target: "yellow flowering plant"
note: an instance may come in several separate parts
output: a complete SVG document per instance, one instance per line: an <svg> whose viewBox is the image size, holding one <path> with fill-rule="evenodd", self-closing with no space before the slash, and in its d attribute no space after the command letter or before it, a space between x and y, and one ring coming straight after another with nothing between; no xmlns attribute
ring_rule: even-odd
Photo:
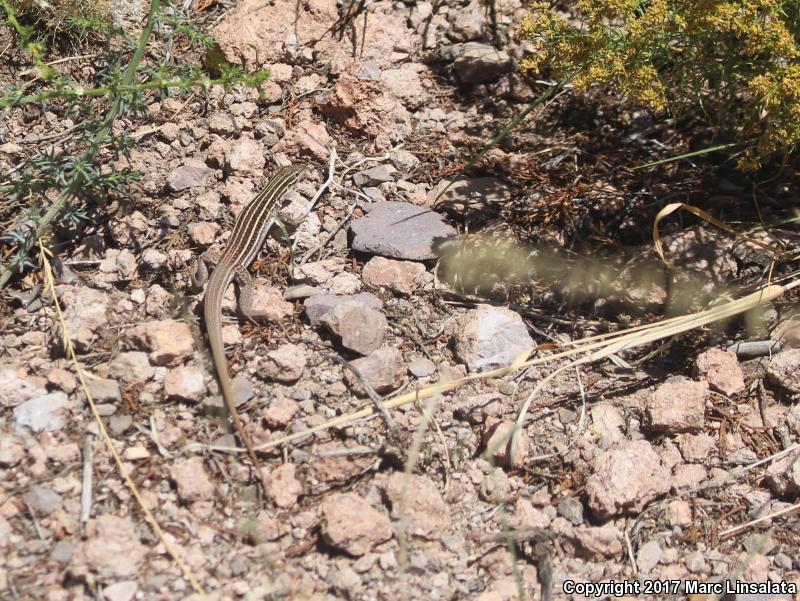
<svg viewBox="0 0 800 601"><path fill-rule="evenodd" d="M556 77L571 77L576 88L585 89L594 84L606 85L652 110L679 112L689 106L697 108L708 118L749 145L738 164L745 169L757 168L763 159L775 153L791 153L800 141L800 0L577 0L574 13L562 13L548 2L534 1L519 30L520 37L532 44L532 51L521 68L535 74L548 67Z"/></svg>

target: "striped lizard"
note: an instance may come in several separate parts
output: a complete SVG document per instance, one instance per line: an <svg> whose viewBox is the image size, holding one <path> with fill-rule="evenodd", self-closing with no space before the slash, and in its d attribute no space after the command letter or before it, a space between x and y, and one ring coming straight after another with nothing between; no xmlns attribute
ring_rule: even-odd
<svg viewBox="0 0 800 601"><path fill-rule="evenodd" d="M237 434L244 444L251 462L258 473L265 493L267 489L267 479L249 437L243 428L235 403L222 336L221 319L222 300L226 290L235 277L239 286L239 311L252 321L256 316L252 307L252 281L247 268L258 253L275 219L275 208L278 201L289 187L297 180L303 167L291 166L278 169L265 187L241 212L236 220L229 242L209 279L203 301L205 324L211 351L223 397Z"/></svg>

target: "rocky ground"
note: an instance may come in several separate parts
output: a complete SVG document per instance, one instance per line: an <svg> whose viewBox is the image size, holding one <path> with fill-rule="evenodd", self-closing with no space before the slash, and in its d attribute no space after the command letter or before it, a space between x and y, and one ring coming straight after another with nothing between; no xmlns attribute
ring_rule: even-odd
<svg viewBox="0 0 800 601"><path fill-rule="evenodd" d="M765 278L771 255L700 225L676 227L665 240L666 253L682 270L665 273L647 243L655 212L670 194L707 200L709 209L751 195L741 182L692 176L689 168L659 180L629 171L626 157L679 141L680 137L614 99L560 97L443 194L442 181L458 172L475 150L546 87L524 81L513 69L525 50L511 35L524 10L518 0L497 1L496 28L483 4L369 3L347 13L333 1L242 0L217 16L211 32L230 61L271 70L263 98L244 87L154 101L142 119L125 123L139 143L116 167L138 169L143 179L112 216L65 254L56 289L78 358L93 375L87 385L124 465L179 557L212 599L470 599L565 598L564 581L739 580L800 583L800 524L793 510L800 492L800 358L790 305L771 306L750 331L737 322L562 373L533 401L518 449L503 444L522 402L559 361L504 378L479 379L438 397L301 436L264 454L270 485L263 499L246 456L209 448L233 446L199 319L202 291L192 288L191 269L200 257L217 260L235 216L279 165L306 163L307 170L280 210L295 251L277 228L253 266L262 325L236 319L233 287L226 298L225 336L240 412L253 439L263 445L373 404L353 368L373 392L386 398L509 364L534 344L562 343L700 305L705 297ZM147 522L100 435L71 362L64 357L61 326L48 298L17 281L0 306L0 593L7 599L199 599ZM32 150L31 139L69 127L52 112L29 118L12 113L0 147L0 166L7 171ZM315 207L310 202L328 174L333 141L338 155L332 184ZM760 238L772 245L795 238L784 230ZM780 199L791 193L777 181L769 194Z"/></svg>

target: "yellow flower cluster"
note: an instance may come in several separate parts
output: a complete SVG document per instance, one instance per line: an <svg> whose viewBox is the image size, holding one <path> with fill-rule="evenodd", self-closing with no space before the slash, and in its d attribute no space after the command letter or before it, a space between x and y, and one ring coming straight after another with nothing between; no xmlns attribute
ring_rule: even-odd
<svg viewBox="0 0 800 601"><path fill-rule="evenodd" d="M745 55L756 55L767 49L779 56L797 57L796 41L781 18L779 4L774 1L753 1L704 3L701 4L712 4L707 12L695 13L696 22L693 26L699 30L715 31L732 34L744 44Z"/></svg>
<svg viewBox="0 0 800 601"><path fill-rule="evenodd" d="M800 142L800 65L793 64L784 69L772 71L752 78L748 83L748 89L762 112L763 131L758 141L755 151L745 158L765 156Z"/></svg>
<svg viewBox="0 0 800 601"><path fill-rule="evenodd" d="M578 0L576 4L581 23L572 25L545 1L533 2L518 34L531 45L531 54L523 63L522 68L535 73L547 68L556 78L570 77L579 90L593 85L605 85L654 110L678 111L698 105L720 125L753 142L750 150L739 163L744 167L752 167L769 154L792 150L800 141L800 10L798 0Z"/></svg>

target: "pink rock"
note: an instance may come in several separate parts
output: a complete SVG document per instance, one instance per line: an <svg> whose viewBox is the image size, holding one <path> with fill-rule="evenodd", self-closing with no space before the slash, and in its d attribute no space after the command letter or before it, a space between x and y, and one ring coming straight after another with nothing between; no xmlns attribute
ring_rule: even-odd
<svg viewBox="0 0 800 601"><path fill-rule="evenodd" d="M232 176L226 180L222 187L222 193L230 202L233 213L237 216L253 198L256 193L252 179L248 178L240 178Z"/></svg>
<svg viewBox="0 0 800 601"><path fill-rule="evenodd" d="M681 377L672 377L659 386L647 402L646 409L646 418L651 430L672 433L691 431L701 428L704 424L705 402L709 395L708 383L704 382L697 382Z"/></svg>
<svg viewBox="0 0 800 601"><path fill-rule="evenodd" d="M411 133L411 121L409 112L395 95L386 90L378 94L368 81L360 81L343 73L337 81L333 89L322 96L319 109L328 120L337 124L358 135L404 137Z"/></svg>
<svg viewBox="0 0 800 601"><path fill-rule="evenodd" d="M315 477L320 481L327 482L343 483L362 473L374 463L374 459L368 455L337 455L336 453L345 451L349 448L359 446L354 442L348 444L335 441L321 444L316 447L317 454L334 453L329 456L321 456L313 462L312 468Z"/></svg>
<svg viewBox="0 0 800 601"><path fill-rule="evenodd" d="M670 474L663 466L658 455L645 439L620 444L599 454L595 461L594 472L588 479L586 487L589 507L598 518L603 519L627 513L640 511L646 503L670 489Z"/></svg>
<svg viewBox="0 0 800 601"><path fill-rule="evenodd" d="M533 506L529 499L517 499L516 507L511 524L517 528L547 528L553 519L542 510Z"/></svg>
<svg viewBox="0 0 800 601"><path fill-rule="evenodd" d="M167 185L170 190L177 192L188 188L204 186L208 178L214 171L206 165L204 161L195 159L188 159L184 164L167 175Z"/></svg>
<svg viewBox="0 0 800 601"><path fill-rule="evenodd" d="M130 351L128 352L122 352L113 358L109 366L108 375L125 383L144 383L151 379L155 373L155 369L151 366L146 352L136 351Z"/></svg>
<svg viewBox="0 0 800 601"><path fill-rule="evenodd" d="M172 398L195 402L199 402L205 393L206 389L203 370L196 366L181 366L167 372L164 382L164 390L168 398Z"/></svg>
<svg viewBox="0 0 800 601"><path fill-rule="evenodd" d="M300 151L320 159L327 159L328 155L328 145L330 141L330 137L325 127L324 123L315 123L311 121L303 121L297 124L296 128L292 133L300 147Z"/></svg>
<svg viewBox="0 0 800 601"><path fill-rule="evenodd" d="M325 285L330 279L344 270L344 259L339 257L334 257L318 261L310 262L296 268L296 279L312 285Z"/></svg>
<svg viewBox="0 0 800 601"><path fill-rule="evenodd" d="M77 380L73 374L69 371L61 368L54 367L48 371L47 376L48 384L63 391L68 394L74 391L77 387Z"/></svg>
<svg viewBox="0 0 800 601"><path fill-rule="evenodd" d="M363 292L354 295L340 296L329 294L322 294L312 295L304 301L304 308L307 315L312 326L322 325L322 318L327 314L335 307L340 304L352 301L357 302L365 307L379 311L383 305L382 301L373 294L367 292Z"/></svg>
<svg viewBox="0 0 800 601"><path fill-rule="evenodd" d="M276 349L267 353L262 364L262 374L267 378L282 382L293 382L299 379L302 375L306 365L305 349L297 345L288 343L280 346Z"/></svg>
<svg viewBox="0 0 800 601"><path fill-rule="evenodd" d="M21 442L22 439L10 433L0 432L0 466L6 468L15 467L25 456L24 448Z"/></svg>
<svg viewBox="0 0 800 601"><path fill-rule="evenodd" d="M360 496L354 493L330 495L322 502L322 513L324 520L321 534L328 544L349 554L357 556L363 555L376 545L390 539L393 533L388 515L383 508L376 509Z"/></svg>
<svg viewBox="0 0 800 601"><path fill-rule="evenodd" d="M765 478L766 482L770 488L775 494L780 495L800 494L800 450L798 450L772 462L767 469Z"/></svg>
<svg viewBox="0 0 800 601"><path fill-rule="evenodd" d="M255 175L260 174L264 167L266 162L264 155L264 149L260 143L250 138L241 138L233 143L227 156L225 166L227 172L248 175Z"/></svg>
<svg viewBox="0 0 800 601"><path fill-rule="evenodd" d="M127 337L136 348L149 352L149 361L155 365L173 365L192 355L194 348L194 339L189 326L185 322L174 320L163 320L142 323L128 330Z"/></svg>
<svg viewBox="0 0 800 601"><path fill-rule="evenodd" d="M281 396L272 400L270 405L264 412L263 416L268 426L273 429L286 427L290 422L299 409L298 403L291 399Z"/></svg>
<svg viewBox="0 0 800 601"><path fill-rule="evenodd" d="M743 552L740 562L744 567L741 578L746 582L764 582L770 579L769 574L772 562L772 559L761 553L756 553L752 555ZM767 597L759 597L763 600ZM736 595L739 597L744 595Z"/></svg>
<svg viewBox="0 0 800 601"><path fill-rule="evenodd" d="M425 266L420 263L387 259L383 257L375 256L365 264L362 273L362 278L366 284L378 287L383 286L401 294L410 295L421 283L421 275L426 272Z"/></svg>
<svg viewBox="0 0 800 601"><path fill-rule="evenodd" d="M624 439L625 421L617 408L605 403L598 403L591 408L590 412L594 428L600 436L599 445L601 449L607 449L612 445Z"/></svg>
<svg viewBox="0 0 800 601"><path fill-rule="evenodd" d="M287 42L294 38L294 44L313 50L316 46L325 47L327 41L330 24L336 21L338 17L335 0L316 0L299 11L291 0L280 0L266 4L257 0L246 0L235 5L212 31L215 40L225 54L227 60L234 64L239 64L243 61L258 67L270 62L283 59Z"/></svg>
<svg viewBox="0 0 800 601"><path fill-rule="evenodd" d="M102 378L98 378L87 381L87 387L94 401L99 403L108 402L119 402L121 399L121 390L118 382L114 379Z"/></svg>
<svg viewBox="0 0 800 601"><path fill-rule="evenodd" d="M111 226L111 232L114 239L120 248L137 244L145 235L151 227L147 217L139 211L134 212L120 217L113 220ZM102 243L91 241L96 250L102 247Z"/></svg>
<svg viewBox="0 0 800 601"><path fill-rule="evenodd" d="M278 288L270 286L263 286L255 284L252 289L251 304L251 310L254 318L261 319L274 323L278 323L293 313L293 304L284 300L281 292Z"/></svg>
<svg viewBox="0 0 800 601"><path fill-rule="evenodd" d="M295 505L299 496L303 493L303 488L302 484L296 477L296 466L291 463L286 463L271 471L268 476L268 487L266 491L267 497L277 506L281 508L288 508Z"/></svg>
<svg viewBox="0 0 800 601"><path fill-rule="evenodd" d="M217 239L220 228L219 224L208 222L195 222L187 225L190 238L197 244L203 246L207 246L211 244Z"/></svg>
<svg viewBox="0 0 800 601"><path fill-rule="evenodd" d="M728 352L716 348L712 348L698 356L696 363L696 368L701 379L706 380L710 388L730 396L743 390L745 386L744 376L735 353Z"/></svg>
<svg viewBox="0 0 800 601"><path fill-rule="evenodd" d="M347 348L363 355L369 354L380 346L384 339L388 327L388 323L385 316L377 310L368 307L357 301L348 301L336 305L321 318L320 322L332 332L341 338L342 345Z"/></svg>
<svg viewBox="0 0 800 601"><path fill-rule="evenodd" d="M770 383L793 394L800 394L800 349L790 349L778 354L771 359L767 368L767 377Z"/></svg>
<svg viewBox="0 0 800 601"><path fill-rule="evenodd" d="M711 453L715 450L717 442L711 435L705 433L691 434L687 434L678 435L677 442L684 460L687 461L706 461Z"/></svg>
<svg viewBox="0 0 800 601"><path fill-rule="evenodd" d="M186 459L180 459L175 462L170 471L170 476L177 486L179 498L183 501L189 503L211 499L214 493L214 486L205 470L202 457L193 457Z"/></svg>
<svg viewBox="0 0 800 601"><path fill-rule="evenodd" d="M151 454L149 452L144 446L140 445L130 447L126 448L123 454L123 458L127 461L137 461L150 458Z"/></svg>
<svg viewBox="0 0 800 601"><path fill-rule="evenodd" d="M402 67L394 69L387 69L382 72L381 80L391 93L403 102L406 107L413 109L420 107L429 96L422 84L420 73L423 69L415 69L410 65L403 65Z"/></svg>
<svg viewBox="0 0 800 601"><path fill-rule="evenodd" d="M385 347L373 351L366 357L354 360L351 363L358 371L364 380L378 393L384 393L396 389L402 384L406 370L402 355L399 350L392 347ZM350 370L345 370L346 381L357 394L365 396L366 392Z"/></svg>
<svg viewBox="0 0 800 601"><path fill-rule="evenodd" d="M286 534L291 530L291 526L284 520L271 516L267 511L261 511L256 518L256 522L258 526L258 533L251 536L254 543L259 544L264 540L273 541L278 539Z"/></svg>
<svg viewBox="0 0 800 601"><path fill-rule="evenodd" d="M623 536L621 530L611 522L602 526L596 527L588 527L576 529L576 539L583 555L587 556L591 559L595 561L614 557L620 554L622 550L622 542Z"/></svg>
<svg viewBox="0 0 800 601"><path fill-rule="evenodd" d="M328 290L333 294L353 294L359 291L362 287L362 280L355 274L348 272L343 272L330 279L327 286Z"/></svg>
<svg viewBox="0 0 800 601"><path fill-rule="evenodd" d="M71 559L71 572L82 575L93 573L103 580L138 577L147 553L147 548L139 542L139 535L132 519L106 514L87 522L86 532L87 540L79 545Z"/></svg>
<svg viewBox="0 0 800 601"><path fill-rule="evenodd" d="M71 340L78 351L88 351L105 328L107 322L108 296L101 291L86 287L61 286L60 298L64 308L64 316ZM59 340L62 335L58 333Z"/></svg>
<svg viewBox="0 0 800 601"><path fill-rule="evenodd" d="M672 526L686 526L692 522L692 512L690 504L688 502L679 499L670 502L667 507L667 522Z"/></svg>
<svg viewBox="0 0 800 601"><path fill-rule="evenodd" d="M497 464L509 467L519 467L524 466L529 443L529 438L525 430L521 430L515 454L511 457L510 452L511 436L516 424L512 420L501 421L494 418L488 418L485 424L484 441L485 448L491 452Z"/></svg>
<svg viewBox="0 0 800 601"><path fill-rule="evenodd" d="M406 531L408 535L431 539L437 538L449 528L451 523L449 506L444 502L435 483L425 476L395 472L379 483L386 497L391 505L392 516Z"/></svg>
<svg viewBox="0 0 800 601"><path fill-rule="evenodd" d="M466 363L471 372L477 372L509 366L524 352L533 348L535 344L519 314L506 308L483 305L463 316L453 330L454 345L457 356Z"/></svg>
<svg viewBox="0 0 800 601"><path fill-rule="evenodd" d="M642 545L639 549L636 556L637 565L641 573L649 574L660 561L663 555L663 551L657 540L650 540Z"/></svg>
<svg viewBox="0 0 800 601"><path fill-rule="evenodd" d="M0 407L14 407L23 403L35 397L43 395L46 391L40 388L30 381L22 376L23 372L17 365L0 365Z"/></svg>
<svg viewBox="0 0 800 601"><path fill-rule="evenodd" d="M237 118L229 112L213 112L207 119L208 129L213 133L225 136L232 136L241 131L243 124L241 120Z"/></svg>
<svg viewBox="0 0 800 601"><path fill-rule="evenodd" d="M675 467L672 483L673 487L678 490L686 490L693 489L700 485L707 477L708 473L704 466L697 464L681 464Z"/></svg>
<svg viewBox="0 0 800 601"><path fill-rule="evenodd" d="M117 582L105 587L103 590L103 597L108 601L131 601L138 590L138 583L134 580L125 580Z"/></svg>

